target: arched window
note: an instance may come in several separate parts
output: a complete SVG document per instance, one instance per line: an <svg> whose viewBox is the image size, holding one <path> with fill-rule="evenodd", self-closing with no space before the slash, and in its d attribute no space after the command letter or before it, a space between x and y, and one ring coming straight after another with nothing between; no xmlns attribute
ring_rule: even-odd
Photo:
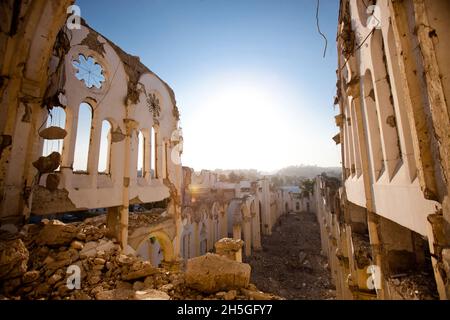
<svg viewBox="0 0 450 320"><path fill-rule="evenodd" d="M376 98L374 93L372 73L368 69L364 77L364 84L363 89L364 93L365 115L365 119L368 143L370 150L372 171L374 175L374 182L379 178L384 170L383 155L381 141L381 135L378 118L376 103Z"/></svg>
<svg viewBox="0 0 450 320"><path fill-rule="evenodd" d="M106 174L110 173L110 163L111 141L111 127L112 129L111 123L107 120L102 120L102 126L101 137L100 148L98 168L98 173L106 173Z"/></svg>
<svg viewBox="0 0 450 320"><path fill-rule="evenodd" d="M150 162L151 176L152 178L156 178L158 177L157 172L157 145L156 140L157 142L157 136L154 128L152 126L151 131L151 154L150 158L151 158Z"/></svg>
<svg viewBox="0 0 450 320"><path fill-rule="evenodd" d="M388 77L388 69L382 33L381 30L376 30L373 34L371 41L371 48L373 67L373 75L374 87L377 105L379 126L381 131L383 154L385 164L389 177L392 178L395 173L396 169L401 162L402 156L400 147L397 121L398 117L394 109L393 102L393 97L391 87L391 83Z"/></svg>
<svg viewBox="0 0 450 320"><path fill-rule="evenodd" d="M78 122L76 140L75 146L74 157L73 170L79 172L87 172L88 168L88 157L90 144L91 128L92 118L93 114L92 111L92 107L87 103L83 102L80 105L78 116Z"/></svg>
<svg viewBox="0 0 450 320"><path fill-rule="evenodd" d="M409 164L409 170L411 181L415 179L417 172L415 157L410 155L414 154L413 147L413 141L411 131L406 112L405 103L405 93L400 78L400 68L398 62L399 57L397 50L392 27L390 23L387 37L388 45L388 52L389 58L388 62L390 82L392 86L392 92L394 104L398 113L398 117L397 122L400 139L401 149L403 156Z"/></svg>
<svg viewBox="0 0 450 320"><path fill-rule="evenodd" d="M204 222L202 222L200 232L200 255L202 255L206 254L207 250L207 243L208 245L207 239L207 235L206 226Z"/></svg>
<svg viewBox="0 0 450 320"><path fill-rule="evenodd" d="M65 129L66 118L66 114L63 108L58 106L56 106L51 109L46 122L46 128L54 127L58 127L60 128ZM44 139L44 143L42 153L43 156L47 156L53 152L58 152L62 155L63 145L63 139Z"/></svg>
<svg viewBox="0 0 450 320"><path fill-rule="evenodd" d="M145 138L142 132L143 131L139 131L138 136L138 146L137 165L137 176L140 177L144 177L145 168L144 168L145 148Z"/></svg>

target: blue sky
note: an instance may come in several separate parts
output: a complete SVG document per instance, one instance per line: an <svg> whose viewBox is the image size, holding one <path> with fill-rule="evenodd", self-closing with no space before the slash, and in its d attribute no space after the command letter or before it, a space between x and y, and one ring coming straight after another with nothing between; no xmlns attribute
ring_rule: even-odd
<svg viewBox="0 0 450 320"><path fill-rule="evenodd" d="M315 164L322 166L340 166L339 149L330 138L339 131L334 124L333 98L335 91L337 58L335 44L338 9L338 0L322 0L320 10L320 27L329 39L326 58L322 57L324 43L316 28L316 0L139 0L125 1L77 0L82 16L91 26L129 53L140 57L142 62L163 79L174 89L180 112L185 144L182 158L183 164L197 169L234 168L253 168L268 171L290 165Z"/></svg>

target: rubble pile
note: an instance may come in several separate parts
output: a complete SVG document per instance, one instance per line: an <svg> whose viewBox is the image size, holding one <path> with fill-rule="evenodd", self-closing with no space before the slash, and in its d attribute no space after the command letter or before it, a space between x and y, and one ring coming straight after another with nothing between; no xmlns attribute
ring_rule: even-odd
<svg viewBox="0 0 450 320"><path fill-rule="evenodd" d="M162 209L152 209L152 210L144 212L137 214L130 214L129 217L129 227L130 229L137 228L144 225L151 225L155 223L158 223L165 219L166 219L170 218L166 216L162 213L166 210Z"/></svg>
<svg viewBox="0 0 450 320"><path fill-rule="evenodd" d="M327 259L320 254L321 248L321 241L318 222L315 213L306 213L284 215L279 218L279 231L274 230L271 235L262 237L262 250L255 252L244 260L251 265L252 271L250 280L262 290L274 293L286 299L313 299L317 300L328 299L335 299L335 289L328 268Z"/></svg>
<svg viewBox="0 0 450 320"><path fill-rule="evenodd" d="M435 300L439 298L436 293L436 287L434 282L432 279L430 274L422 273L414 273L410 274L404 274L392 277L388 279L389 287L391 295L395 299L404 300Z"/></svg>
<svg viewBox="0 0 450 320"><path fill-rule="evenodd" d="M108 231L105 225L105 217L88 218L83 222L65 224L57 220L44 220L39 224L27 224L16 234L4 231L0 232L0 298L7 299L122 299L144 300L159 299L185 299L189 300L210 299L276 299L277 297L261 292L246 280L239 285L218 284L221 290L204 290L200 287L189 285L184 272L169 271L154 267L148 261L144 261L131 250L129 254L122 254L117 240L105 237ZM72 289L66 284L71 283L72 271L68 272L69 266L78 266L80 271L80 289Z"/></svg>

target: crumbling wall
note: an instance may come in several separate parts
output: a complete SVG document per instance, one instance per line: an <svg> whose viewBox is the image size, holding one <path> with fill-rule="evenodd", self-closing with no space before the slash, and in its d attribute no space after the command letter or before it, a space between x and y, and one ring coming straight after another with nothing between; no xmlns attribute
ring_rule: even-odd
<svg viewBox="0 0 450 320"><path fill-rule="evenodd" d="M409 0L405 1L378 0L376 10L370 14L359 1L343 0L340 7L337 43L339 62L337 73L338 80L335 104L339 105L340 113L335 120L340 129L344 185L338 197L343 214L339 217L326 197L328 193L325 188L317 201L322 207L319 219L331 239L323 241L323 247L327 248L332 270L336 270L336 282L348 282L340 291L344 298L348 287L353 293L364 291L364 295L358 294L354 298L376 297L382 299L421 299L436 298L436 287L423 285L427 278L435 281L440 299L447 299L448 284L443 253L448 246L450 235L447 222L449 184L448 179L448 131L450 118L448 110L446 65L450 62L442 50L446 46L440 39L449 33L445 26L448 22L448 2L442 1ZM365 285L364 268L369 263L376 267L380 278L375 292ZM332 250L336 250L341 266L334 262ZM434 277L430 274L431 262L434 270ZM353 252L348 252L349 244L354 248ZM346 268L347 258L351 268ZM321 200L331 205L322 205ZM352 269L353 260L357 267ZM364 209L366 214L359 214Z"/></svg>

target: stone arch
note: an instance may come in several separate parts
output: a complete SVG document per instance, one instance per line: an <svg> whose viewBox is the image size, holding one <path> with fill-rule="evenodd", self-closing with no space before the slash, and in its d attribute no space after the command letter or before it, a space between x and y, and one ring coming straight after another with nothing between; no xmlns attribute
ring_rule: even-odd
<svg viewBox="0 0 450 320"><path fill-rule="evenodd" d="M369 6L376 4L377 0L369 0L365 1L361 0L354 0L353 4L354 4L352 11L355 13L351 16L358 18L358 22L365 28L369 27L367 23L370 15L368 10Z"/></svg>
<svg viewBox="0 0 450 320"><path fill-rule="evenodd" d="M245 255L250 257L251 253L252 242L251 225L251 218L252 220L251 213L249 204L246 200L246 202L242 203L240 210L241 210L242 218L242 223L241 230L243 236L245 251Z"/></svg>
<svg viewBox="0 0 450 320"><path fill-rule="evenodd" d="M173 244L172 241L168 235L163 231L154 231L149 234L146 240L154 237L155 238L157 239L160 245L163 252L164 261L167 262L171 262L175 260Z"/></svg>
<svg viewBox="0 0 450 320"><path fill-rule="evenodd" d="M400 80L400 69L398 61L399 57L394 37L392 24L390 22L388 29L386 39L386 46L387 48L386 53L388 57L387 61L389 73L388 72L391 85L394 108L397 114L396 124L397 124L400 137L400 145L404 159L408 166L409 175L411 183L417 176L417 169L415 157L410 155L414 153L413 146L413 141L411 129L406 112L405 103L405 95L404 88Z"/></svg>
<svg viewBox="0 0 450 320"><path fill-rule="evenodd" d="M257 199L253 199L250 205L251 221L251 232L252 248L257 250L261 248L261 223L260 216L256 200Z"/></svg>
<svg viewBox="0 0 450 320"><path fill-rule="evenodd" d="M201 221L199 225L199 247L200 255L205 255L208 250L208 242L209 244L208 237L208 227L205 221Z"/></svg>
<svg viewBox="0 0 450 320"><path fill-rule="evenodd" d="M190 224L191 223L194 219L194 212L192 208L190 207L184 207L181 214L182 219L188 219Z"/></svg>
<svg viewBox="0 0 450 320"><path fill-rule="evenodd" d="M190 216L188 217L183 218L183 223L180 242L181 240L181 255L184 260L191 258L195 250L193 243L194 239L193 234L193 226L191 222Z"/></svg>
<svg viewBox="0 0 450 320"><path fill-rule="evenodd" d="M384 170L383 153L381 139L381 133L377 113L376 97L374 91L372 73L368 68L364 75L362 93L363 91L363 96L364 106L363 110L365 123L366 137L370 149L371 159L370 158L371 171L375 182L380 177Z"/></svg>
<svg viewBox="0 0 450 320"><path fill-rule="evenodd" d="M101 130L99 147L98 154L98 162L97 171L100 173L111 174L111 165L112 159L111 155L112 143L112 137L113 125L109 119L103 119L101 122Z"/></svg>
<svg viewBox="0 0 450 320"><path fill-rule="evenodd" d="M78 112L77 129L75 139L74 151L73 172L81 172L88 173L89 158L92 134L93 108L91 104L87 102L83 101L78 108Z"/></svg>
<svg viewBox="0 0 450 320"><path fill-rule="evenodd" d="M385 47L381 30L374 30L370 44L372 62L373 78L373 87L376 103L377 112L382 142L384 165L390 179L392 179L401 162L402 155L400 149L398 129L396 119L398 118L394 110L392 95L391 84L389 80L388 75Z"/></svg>
<svg viewBox="0 0 450 320"><path fill-rule="evenodd" d="M210 231L211 229L210 238L210 248L212 249L214 245L214 243L220 239L220 220L221 216L220 211L220 204L217 202L213 202L211 209L211 221L210 219L211 224Z"/></svg>

